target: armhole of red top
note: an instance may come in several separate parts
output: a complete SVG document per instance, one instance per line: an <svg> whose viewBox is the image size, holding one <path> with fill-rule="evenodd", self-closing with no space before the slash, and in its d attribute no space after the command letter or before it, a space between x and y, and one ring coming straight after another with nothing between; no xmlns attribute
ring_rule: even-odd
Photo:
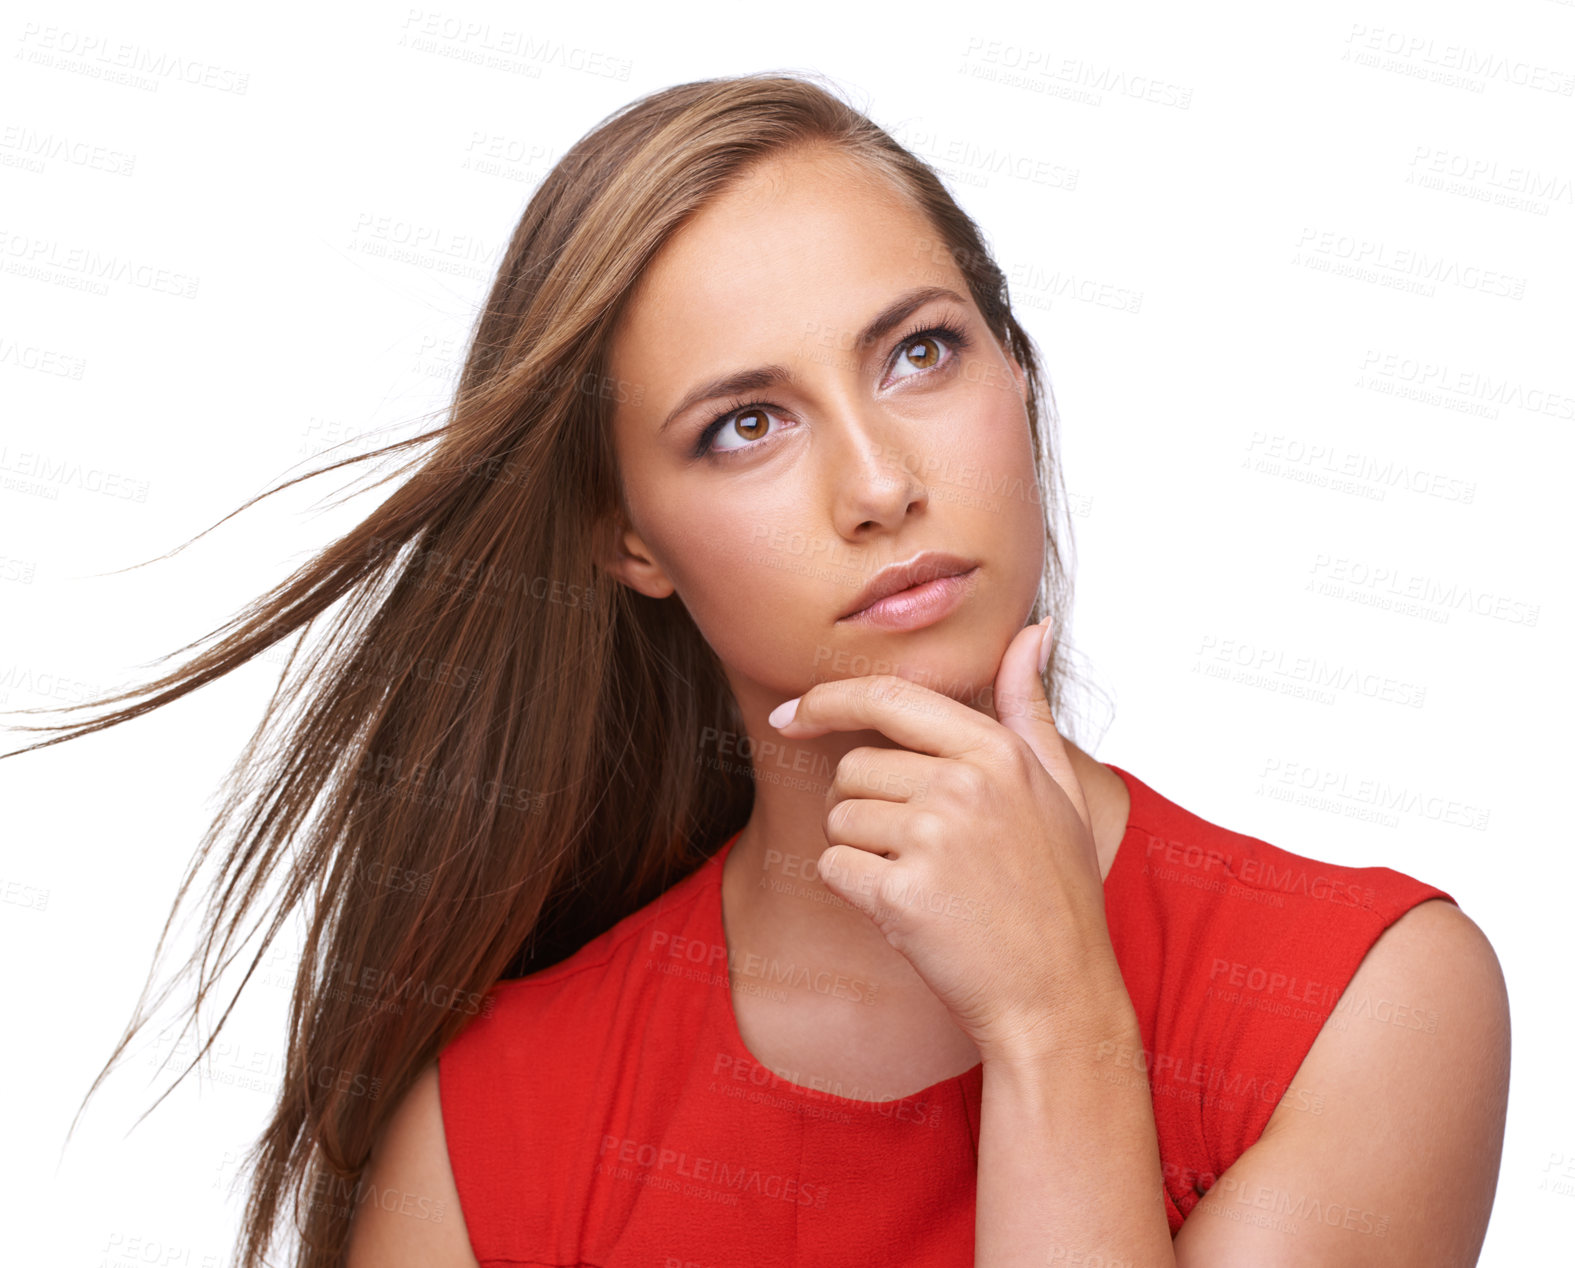
<svg viewBox="0 0 1575 1268"><path fill-rule="evenodd" d="M1324 1005L1320 1005L1322 1016L1317 1028L1309 1033L1305 1043L1282 1049L1293 1053L1295 1061L1286 1063L1286 1068L1267 1071L1266 1075L1288 1089L1296 1079L1312 1047L1328 1022L1367 955L1386 931L1408 912L1423 902L1441 897L1453 903L1453 897L1443 890L1403 873L1396 873L1400 883L1391 883L1392 896L1385 903L1365 910L1377 919L1370 935L1351 943L1357 949L1340 981L1339 991ZM1284 1098L1284 1094L1271 1104L1257 1097L1251 1098L1242 1125L1243 1144L1237 1158L1259 1140L1269 1120Z"/></svg>
<svg viewBox="0 0 1575 1268"><path fill-rule="evenodd" d="M445 1148L470 1246L479 1264L487 1264L493 1258L488 1253L491 1236L488 1220L488 1195L483 1192L478 1175L484 1173L486 1165L486 1147L483 1139L477 1139L475 1128L486 1116L476 1112L469 1078L461 1057L456 1061L455 1038L438 1056L439 1102Z"/></svg>

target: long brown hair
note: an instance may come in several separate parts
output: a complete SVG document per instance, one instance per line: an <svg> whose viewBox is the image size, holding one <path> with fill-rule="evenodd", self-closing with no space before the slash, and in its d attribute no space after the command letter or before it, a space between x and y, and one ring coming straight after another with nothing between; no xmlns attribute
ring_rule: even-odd
<svg viewBox="0 0 1575 1268"><path fill-rule="evenodd" d="M320 1197L352 1191L383 1123L416 1077L481 1008L493 983L554 964L679 881L750 815L750 773L699 758L702 736L744 730L718 661L676 597L656 601L608 579L593 559L595 533L623 505L609 422L620 387L608 378L607 345L624 304L648 263L680 225L759 160L806 143L835 145L911 198L961 272L986 323L1024 369L1048 546L1033 618L1063 623L1070 597L1060 471L1051 458L1056 419L1032 342L1011 313L1004 274L935 173L814 75L758 74L670 86L619 109L569 149L530 198L474 327L455 394L439 427L298 476L242 505L345 465L412 450L393 474L408 476L368 518L234 618L179 652L206 647L157 680L71 708L127 703L96 719L18 728L61 733L18 754L117 724L164 705L298 634L265 715L241 755L177 894L131 1023L86 1095L84 1106L140 1028L165 941L187 894L214 856L203 942L160 995L195 973L189 1026L253 927L263 931L252 965L201 1052L207 1051L281 926L300 910L306 939L292 995L284 1079L270 1122L244 1161L251 1173L238 1263L259 1266L289 1206L306 1268L342 1264L353 1205ZM1047 692L1059 718L1065 691L1061 646L1047 671Z"/></svg>

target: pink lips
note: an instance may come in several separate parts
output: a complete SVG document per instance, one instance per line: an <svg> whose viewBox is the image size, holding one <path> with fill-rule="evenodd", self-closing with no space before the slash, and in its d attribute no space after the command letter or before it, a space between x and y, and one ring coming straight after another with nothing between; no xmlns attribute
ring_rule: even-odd
<svg viewBox="0 0 1575 1268"><path fill-rule="evenodd" d="M966 594L973 569L969 573L939 578L902 591L882 599L843 620L847 622L867 624L890 629L919 629L939 621L959 606Z"/></svg>

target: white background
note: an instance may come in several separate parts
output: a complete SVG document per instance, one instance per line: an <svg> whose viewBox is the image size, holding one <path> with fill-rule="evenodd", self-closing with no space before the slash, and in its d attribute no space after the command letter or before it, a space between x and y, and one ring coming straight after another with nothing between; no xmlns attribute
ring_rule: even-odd
<svg viewBox="0 0 1575 1268"><path fill-rule="evenodd" d="M1571 835L1556 807L1569 771L1571 364L1575 150L1575 9L1569 3L1064 6L939 5L525 6L462 0L436 11L400 4L221 7L34 5L0 25L0 421L0 710L58 703L146 677L140 667L215 627L373 505L309 513L334 480L272 498L167 561L108 576L173 549L325 447L440 407L472 316L534 184L572 141L629 99L680 81L763 69L818 70L942 172L996 249L1054 385L1077 534L1077 600L1070 638L1100 693L1075 738L1203 817L1325 861L1395 867L1446 889L1492 939L1511 987L1515 1059L1507 1140L1483 1265L1544 1262L1575 1216L1575 1114L1568 1095ZM181 872L279 671L264 660L176 705L101 735L0 762L0 956L9 971L4 1259L25 1264L220 1263L232 1245L240 1204L224 1187L269 1109L282 1047L289 948L245 999L209 1078L189 1081L132 1131L157 1092L155 1030L93 1100L68 1148L65 1127L130 1015ZM1349 685L1296 694L1309 664ZM1400 806L1370 817L1373 794Z"/></svg>

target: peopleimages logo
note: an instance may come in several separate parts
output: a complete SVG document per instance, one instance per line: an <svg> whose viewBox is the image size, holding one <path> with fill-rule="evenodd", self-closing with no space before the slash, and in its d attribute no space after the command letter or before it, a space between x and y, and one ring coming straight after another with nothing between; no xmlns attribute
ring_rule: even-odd
<svg viewBox="0 0 1575 1268"><path fill-rule="evenodd" d="M1408 245L1394 245L1382 240L1305 225L1300 233L1292 262L1386 285L1405 283L1400 289L1413 289L1431 296L1439 283L1470 291L1518 300L1524 298L1528 277L1505 273Z"/></svg>
<svg viewBox="0 0 1575 1268"><path fill-rule="evenodd" d="M1250 887L1286 895L1300 895L1356 907L1370 907L1376 896L1371 888L1297 866L1279 867L1269 860L1252 857L1239 858L1218 849L1149 834L1144 859L1207 874L1214 871Z"/></svg>
<svg viewBox="0 0 1575 1268"><path fill-rule="evenodd" d="M1490 80L1565 96L1575 93L1575 75L1563 69L1509 57L1494 51L1469 47L1410 32L1355 23L1346 39L1347 48L1341 59L1395 70L1407 63L1414 64L1409 74L1479 91ZM1376 60L1377 55L1387 56L1391 63L1383 64Z"/></svg>
<svg viewBox="0 0 1575 1268"><path fill-rule="evenodd" d="M603 1162L616 1162L631 1170L628 1178L634 1178L636 1167L653 1176L664 1176L717 1186L727 1192L768 1197L799 1205L823 1209L827 1203L830 1190L828 1185L803 1182L799 1177L766 1173L746 1165L690 1154L685 1151L606 1134L602 1139L599 1154Z"/></svg>
<svg viewBox="0 0 1575 1268"><path fill-rule="evenodd" d="M1565 421L1575 420L1575 393L1521 381L1507 375L1501 375L1424 356L1409 356L1371 347L1365 353L1360 368L1361 375L1393 385L1391 395L1420 399L1425 403L1466 402L1487 407L1508 407Z"/></svg>
<svg viewBox="0 0 1575 1268"><path fill-rule="evenodd" d="M492 1013L493 1001L490 995L431 982L409 975L402 978L393 972L368 965L356 966L335 958L330 962L325 987L332 996L338 997L346 991L355 991L353 1003L381 1011L402 1011L404 1004L417 997L430 1006L472 1014Z"/></svg>

